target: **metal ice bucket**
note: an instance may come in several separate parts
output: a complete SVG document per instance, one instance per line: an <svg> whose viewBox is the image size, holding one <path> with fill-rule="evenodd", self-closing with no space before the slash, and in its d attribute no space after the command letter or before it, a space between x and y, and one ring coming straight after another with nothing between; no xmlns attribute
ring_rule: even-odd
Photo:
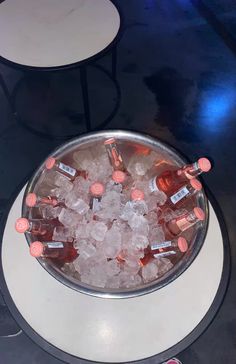
<svg viewBox="0 0 236 364"><path fill-rule="evenodd" d="M182 274L191 264L199 252L204 242L206 234L208 222L208 209L207 200L204 192L199 192L195 198L194 204L202 208L206 214L206 219L198 228L193 229L189 243L189 248L178 263L163 276L153 281L134 288L111 289L94 287L83 283L68 275L49 260L38 258L39 263L56 279L67 286L82 293L103 298L128 298L146 294L161 288L170 283ZM119 143L124 159L128 160L132 146L142 145L149 148L154 151L156 151L169 167L178 166L182 166L188 162L172 148L156 139L146 135L128 131L118 130L113 131L106 131L90 133L69 141L58 148L51 154L59 159L69 153L73 153L74 151L101 144L108 138L114 137ZM25 193L24 200L27 194L34 191L40 176L44 168L44 162L36 171L27 186ZM29 216L28 211L23 200L22 209L22 216ZM30 245L30 234L26 233L26 240Z"/></svg>

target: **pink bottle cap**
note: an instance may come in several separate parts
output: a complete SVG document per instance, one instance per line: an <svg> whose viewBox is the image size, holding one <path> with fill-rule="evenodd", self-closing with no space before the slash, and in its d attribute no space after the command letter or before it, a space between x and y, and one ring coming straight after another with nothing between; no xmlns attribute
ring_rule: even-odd
<svg viewBox="0 0 236 364"><path fill-rule="evenodd" d="M111 138L107 140L104 142L104 145L108 145L114 143L115 143L115 139L113 138Z"/></svg>
<svg viewBox="0 0 236 364"><path fill-rule="evenodd" d="M178 240L178 246L180 251L184 253L185 252L188 250L188 244L186 239L182 237L179 237Z"/></svg>
<svg viewBox="0 0 236 364"><path fill-rule="evenodd" d="M16 220L15 224L15 228L17 232L22 233L26 232L29 228L29 223L28 219L24 218L20 218Z"/></svg>
<svg viewBox="0 0 236 364"><path fill-rule="evenodd" d="M29 193L26 198L26 204L28 207L32 207L36 205L37 199L37 197L35 193Z"/></svg>
<svg viewBox="0 0 236 364"><path fill-rule="evenodd" d="M144 200L144 193L143 191L138 189L135 189L131 191L131 199L135 201L136 200Z"/></svg>
<svg viewBox="0 0 236 364"><path fill-rule="evenodd" d="M50 169L48 170L52 169L56 162L56 159L52 157L49 157L46 161L45 165L47 169Z"/></svg>
<svg viewBox="0 0 236 364"><path fill-rule="evenodd" d="M36 257L40 257L43 253L44 248L43 244L39 241L36 241L30 244L30 252L31 256Z"/></svg>
<svg viewBox="0 0 236 364"><path fill-rule="evenodd" d="M203 221L205 219L205 215L204 211L200 208L199 207L195 207L193 210L195 215L198 219Z"/></svg>
<svg viewBox="0 0 236 364"><path fill-rule="evenodd" d="M124 182L124 181L126 177L125 173L123 171L117 170L115 171L114 171L112 175L112 179L117 183L121 183Z"/></svg>
<svg viewBox="0 0 236 364"><path fill-rule="evenodd" d="M178 359L174 358L172 359L171 359L164 363L167 364L182 364Z"/></svg>
<svg viewBox="0 0 236 364"><path fill-rule="evenodd" d="M211 164L209 160L206 158L202 158L198 159L198 165L200 169L204 172L208 172L211 168Z"/></svg>
<svg viewBox="0 0 236 364"><path fill-rule="evenodd" d="M193 188L198 191L202 189L202 185L200 181L194 178L190 180L190 183Z"/></svg>
<svg viewBox="0 0 236 364"><path fill-rule="evenodd" d="M90 191L92 195L97 196L101 196L103 195L105 188L104 190L104 185L102 183L96 182L94 183L90 186Z"/></svg>

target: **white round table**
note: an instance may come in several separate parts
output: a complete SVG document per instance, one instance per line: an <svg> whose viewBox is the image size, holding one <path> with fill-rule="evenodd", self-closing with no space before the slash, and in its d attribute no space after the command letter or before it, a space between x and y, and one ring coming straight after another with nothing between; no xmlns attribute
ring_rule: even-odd
<svg viewBox="0 0 236 364"><path fill-rule="evenodd" d="M80 76L84 111L87 131L92 130L91 123L86 65L103 56L111 48L112 60L112 72L110 73L99 66L99 70L112 80L115 85L117 96L117 104L113 111L99 127L106 125L114 115L119 105L120 91L116 79L116 49L115 44L120 28L120 15L114 4L109 0L8 0L0 3L0 60L10 66L27 71L55 71L66 68L80 67ZM33 132L38 128L33 128L31 120L26 122L25 116L21 117L17 113L15 105L15 97L11 97L1 76L0 81L14 114L18 116L18 121ZM76 134L68 133L62 137L69 137ZM46 137L49 133L37 132ZM39 117L40 121L45 118Z"/></svg>
<svg viewBox="0 0 236 364"><path fill-rule="evenodd" d="M88 59L96 55L108 47L116 37L120 27L120 17L116 7L108 0L39 0L35 1L29 0L7 0L0 4L0 55L7 60L13 62L18 65L43 68L52 67L57 67L74 64Z"/></svg>
<svg viewBox="0 0 236 364"><path fill-rule="evenodd" d="M0 283L6 301L14 317L19 324L34 341L50 353L63 360L70 363L82 363L83 359L111 363L135 361L147 358L149 363L161 363L184 349L194 341L207 327L216 313L222 301L226 290L229 273L229 251L226 233L221 226L211 203L209 205L209 226L205 242L200 252L192 264L182 275L165 287L152 293L139 297L127 299L102 299L79 293L65 286L50 276L37 260L30 257L24 236L15 232L14 225L15 219L21 215L21 208L23 193L23 189L13 204L7 219L2 241Z"/></svg>

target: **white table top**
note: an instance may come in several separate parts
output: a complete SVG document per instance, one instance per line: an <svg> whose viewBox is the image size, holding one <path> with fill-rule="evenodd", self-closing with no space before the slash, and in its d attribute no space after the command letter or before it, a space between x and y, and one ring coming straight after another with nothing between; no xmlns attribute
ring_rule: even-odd
<svg viewBox="0 0 236 364"><path fill-rule="evenodd" d="M23 190L18 196L9 214L3 238L2 257L4 276L10 293L20 313L32 328L43 338L61 350L75 356L91 360L105 362L123 362L142 359L160 353L178 343L188 335L196 327L206 314L213 301L220 283L223 266L223 242L219 223L211 204L209 208L210 218L206 240L199 254L190 267L179 277L167 286L157 291L140 297L127 299L104 299L92 297L77 292L65 286L49 275L39 263L29 255L28 248L24 235L16 233L14 227L14 220L20 216Z"/></svg>
<svg viewBox="0 0 236 364"><path fill-rule="evenodd" d="M120 24L120 17L116 7L112 4L110 0L7 0L0 4L0 55L8 60L21 65L40 67L57 67L71 64L88 59L90 57L95 55L103 50L113 41L119 30Z"/></svg>

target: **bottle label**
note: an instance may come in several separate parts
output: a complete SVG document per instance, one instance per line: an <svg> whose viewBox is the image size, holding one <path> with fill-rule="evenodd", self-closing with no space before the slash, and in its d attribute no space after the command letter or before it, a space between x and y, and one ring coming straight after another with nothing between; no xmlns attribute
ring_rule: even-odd
<svg viewBox="0 0 236 364"><path fill-rule="evenodd" d="M48 242L47 245L48 248L63 248L64 246L65 245L61 242Z"/></svg>
<svg viewBox="0 0 236 364"><path fill-rule="evenodd" d="M174 204L178 203L181 200L190 193L189 192L189 191L187 187L186 186L182 188L173 195L170 198L171 202Z"/></svg>
<svg viewBox="0 0 236 364"><path fill-rule="evenodd" d="M151 192L159 191L159 190L156 183L156 177L152 178L149 182L149 188Z"/></svg>
<svg viewBox="0 0 236 364"><path fill-rule="evenodd" d="M151 245L151 250L155 250L163 248L170 247L171 245L171 241L166 241L159 243L155 243Z"/></svg>
<svg viewBox="0 0 236 364"><path fill-rule="evenodd" d="M101 209L100 200L100 199L94 197L92 200L92 211L95 212L99 211Z"/></svg>
<svg viewBox="0 0 236 364"><path fill-rule="evenodd" d="M59 165L59 169L60 169L73 177L74 177L76 173L76 169L73 168L60 162Z"/></svg>
<svg viewBox="0 0 236 364"><path fill-rule="evenodd" d="M171 255L175 255L176 253L175 251L171 250L172 251L162 252L152 255L155 257L153 258L158 258L167 256Z"/></svg>

